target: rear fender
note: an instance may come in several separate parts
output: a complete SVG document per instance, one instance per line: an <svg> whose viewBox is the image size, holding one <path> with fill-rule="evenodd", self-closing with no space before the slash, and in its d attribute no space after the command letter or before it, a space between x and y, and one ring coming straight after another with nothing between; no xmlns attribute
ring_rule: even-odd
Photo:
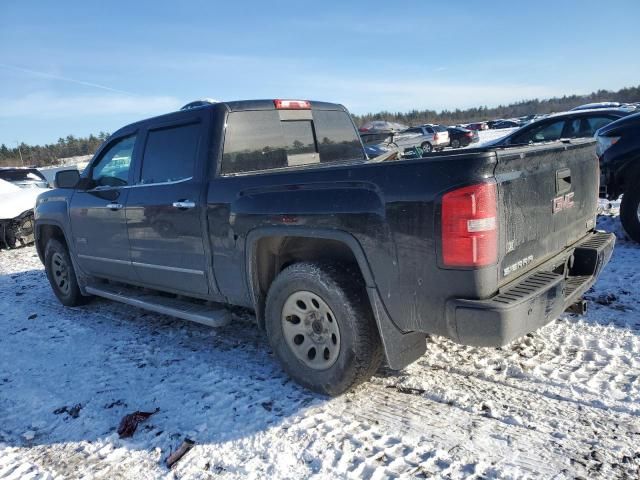
<svg viewBox="0 0 640 480"><path fill-rule="evenodd" d="M376 286L372 272L363 250L356 238L344 231L299 227L270 227L254 229L247 236L245 248L245 258L247 287L260 325L263 321L265 299L258 282L257 261L257 246L260 240L269 237L297 237L301 238L334 240L347 246L352 253L362 274L372 310L384 348L388 364L393 369L401 369L419 358L426 350L425 334L417 332L403 332L394 324L385 307Z"/></svg>

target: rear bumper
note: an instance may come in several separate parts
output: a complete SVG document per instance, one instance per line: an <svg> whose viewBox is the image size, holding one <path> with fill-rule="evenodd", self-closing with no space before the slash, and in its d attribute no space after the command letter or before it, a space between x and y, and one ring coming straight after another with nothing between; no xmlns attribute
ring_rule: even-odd
<svg viewBox="0 0 640 480"><path fill-rule="evenodd" d="M515 339L535 330L555 319L593 285L602 269L609 262L615 243L615 235L601 232L593 232L574 245L528 274L503 287L497 295L487 300L473 300L453 299L446 302L447 322L452 328L459 343L478 346L500 346L508 344Z"/></svg>

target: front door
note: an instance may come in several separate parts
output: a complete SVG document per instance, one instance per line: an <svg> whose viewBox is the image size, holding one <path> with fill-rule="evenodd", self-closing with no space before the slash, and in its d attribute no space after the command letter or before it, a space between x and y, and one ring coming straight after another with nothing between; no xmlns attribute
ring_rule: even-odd
<svg viewBox="0 0 640 480"><path fill-rule="evenodd" d="M202 219L204 214L202 199L203 185L201 180L199 158L203 144L201 131L204 127L198 119L186 123L150 128L147 134L138 179L130 190L126 205L126 214L132 265L142 283L152 288L203 295L208 293L208 262L204 247Z"/></svg>
<svg viewBox="0 0 640 480"><path fill-rule="evenodd" d="M136 134L113 140L92 165L88 174L91 179L91 189L75 191L70 202L70 220L73 239L78 261L82 270L92 275L128 281L136 278L130 262L125 213L125 209L130 181L132 160L136 139Z"/></svg>

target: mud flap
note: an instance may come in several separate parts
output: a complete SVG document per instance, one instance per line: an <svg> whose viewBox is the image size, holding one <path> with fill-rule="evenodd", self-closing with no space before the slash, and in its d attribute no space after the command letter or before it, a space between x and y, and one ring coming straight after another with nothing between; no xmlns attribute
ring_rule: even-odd
<svg viewBox="0 0 640 480"><path fill-rule="evenodd" d="M414 362L426 352L426 334L417 332L409 332L405 333L398 329L389 316L383 304L375 287L367 287L367 291L371 302L372 308L380 334L389 367L394 370L399 370Z"/></svg>

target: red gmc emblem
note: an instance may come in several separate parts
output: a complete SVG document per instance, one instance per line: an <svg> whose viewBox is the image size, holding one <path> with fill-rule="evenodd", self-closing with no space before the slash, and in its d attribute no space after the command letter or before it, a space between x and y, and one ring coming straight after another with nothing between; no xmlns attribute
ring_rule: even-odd
<svg viewBox="0 0 640 480"><path fill-rule="evenodd" d="M573 191L562 196L557 197L553 199L552 211L554 215L555 214L563 210L566 210L574 207L574 197L575 193Z"/></svg>

